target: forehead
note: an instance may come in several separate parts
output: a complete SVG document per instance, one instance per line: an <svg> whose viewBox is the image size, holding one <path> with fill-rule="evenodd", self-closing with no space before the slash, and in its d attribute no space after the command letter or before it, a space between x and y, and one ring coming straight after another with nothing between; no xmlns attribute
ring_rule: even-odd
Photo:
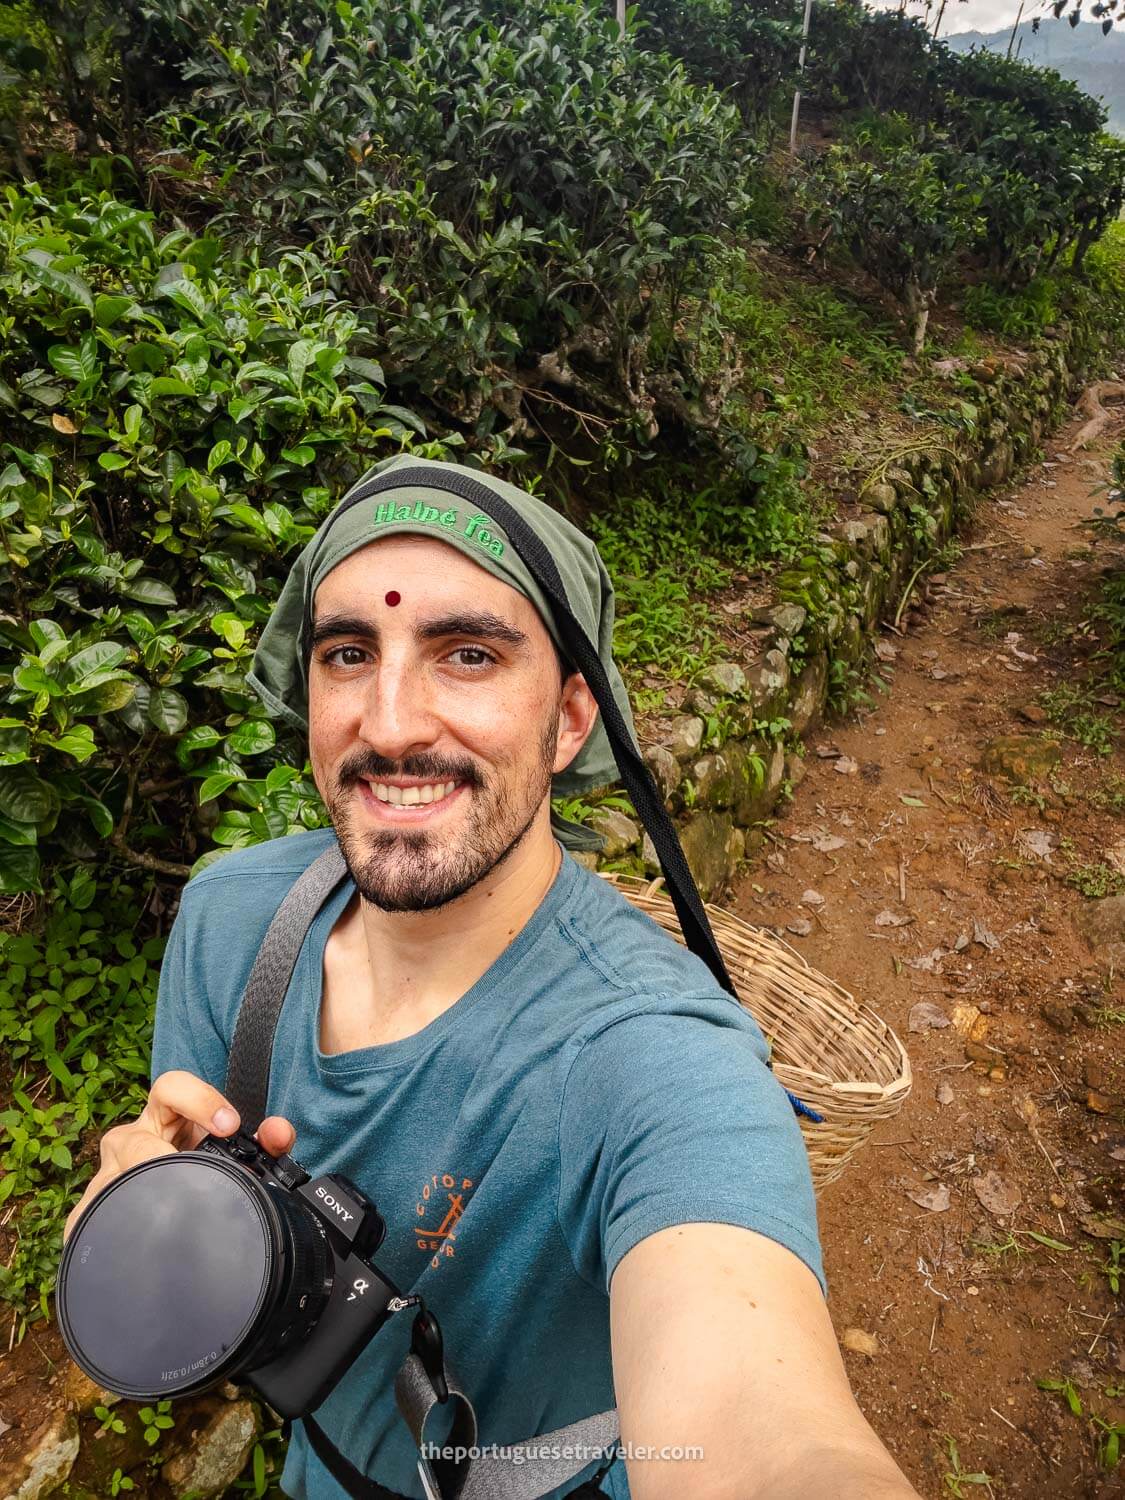
<svg viewBox="0 0 1125 1500"><path fill-rule="evenodd" d="M348 556L323 577L314 594L313 617L325 611L357 611L368 606L384 604L386 594L393 589L402 597L399 608L379 611L389 624L392 615L400 618L435 615L470 606L488 610L549 645L551 638L535 606L524 594L467 557L459 549L443 541L424 536L398 535L373 541Z"/></svg>

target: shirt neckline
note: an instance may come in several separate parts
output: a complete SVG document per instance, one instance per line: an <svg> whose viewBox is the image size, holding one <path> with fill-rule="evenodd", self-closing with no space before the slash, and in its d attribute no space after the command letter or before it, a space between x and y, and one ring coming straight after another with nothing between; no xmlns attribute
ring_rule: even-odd
<svg viewBox="0 0 1125 1500"><path fill-rule="evenodd" d="M578 864L563 850L558 871L544 898L520 931L473 985L447 1009L420 1030L402 1039L334 1054L322 1052L319 1043L323 990L323 962L328 936L357 889L349 875L316 916L300 954L294 981L299 995L313 997L305 1007L303 1023L307 1043L319 1073L326 1077L339 1077L403 1067L412 1064L454 1030L488 998L496 994L533 949L545 928L552 922L571 895L580 872Z"/></svg>

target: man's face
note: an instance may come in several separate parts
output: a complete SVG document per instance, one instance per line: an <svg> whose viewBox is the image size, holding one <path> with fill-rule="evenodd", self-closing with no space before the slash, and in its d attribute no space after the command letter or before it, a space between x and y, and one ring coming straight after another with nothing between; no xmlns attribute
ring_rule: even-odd
<svg viewBox="0 0 1125 1500"><path fill-rule="evenodd" d="M571 763L595 718L592 697L579 674L562 685L553 644L535 608L525 597L443 542L398 535L369 545L350 555L327 575L316 590L309 678L310 757L316 782L327 806L347 863L362 897L386 911L419 911L441 906L473 887L521 844L544 807L553 773Z"/></svg>

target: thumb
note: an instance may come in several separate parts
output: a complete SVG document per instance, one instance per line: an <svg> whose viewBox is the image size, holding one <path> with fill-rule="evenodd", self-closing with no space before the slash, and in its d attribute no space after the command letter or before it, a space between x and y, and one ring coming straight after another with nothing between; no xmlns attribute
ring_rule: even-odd
<svg viewBox="0 0 1125 1500"><path fill-rule="evenodd" d="M261 1146L271 1155L275 1157L291 1151L296 1140L296 1131L293 1125L283 1117L271 1116L263 1120L256 1133L256 1138Z"/></svg>

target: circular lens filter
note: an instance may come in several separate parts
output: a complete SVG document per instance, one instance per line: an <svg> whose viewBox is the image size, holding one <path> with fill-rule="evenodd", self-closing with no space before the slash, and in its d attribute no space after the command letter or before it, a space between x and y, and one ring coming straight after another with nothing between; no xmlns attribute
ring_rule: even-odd
<svg viewBox="0 0 1125 1500"><path fill-rule="evenodd" d="M277 1263L277 1240L265 1194L248 1172L223 1160L192 1153L159 1157L123 1174L94 1201L75 1227L64 1252L55 1294L61 1334L75 1362L103 1388L131 1399L170 1397L208 1386L236 1368L270 1310Z"/></svg>

